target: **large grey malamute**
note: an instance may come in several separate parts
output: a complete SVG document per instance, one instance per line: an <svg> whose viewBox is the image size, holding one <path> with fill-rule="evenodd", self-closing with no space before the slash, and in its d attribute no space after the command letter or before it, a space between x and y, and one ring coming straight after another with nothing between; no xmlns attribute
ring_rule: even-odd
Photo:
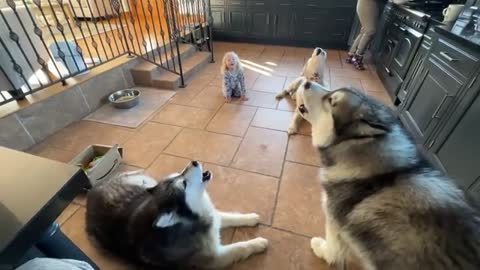
<svg viewBox="0 0 480 270"><path fill-rule="evenodd" d="M417 150L414 143L406 133L390 109L360 92L353 89L340 89L329 93L314 83L306 82L298 90L303 102L298 108L303 117L312 124L312 137L313 145L318 148L325 166L321 171L322 185L325 191L323 195L326 218L326 238L312 238L311 247L315 254L331 264L341 263L349 252L361 260L366 269L391 270L429 270L480 269L480 214L468 204L461 190L446 176L432 167Z"/></svg>
<svg viewBox="0 0 480 270"><path fill-rule="evenodd" d="M118 179L99 185L89 192L87 200L86 229L88 234L96 240L106 250L143 265L156 267L160 269L221 268L265 250L268 244L266 239L260 238L228 245L222 245L220 239L220 229L225 227L244 226L253 226L259 223L259 216L255 214L241 214L220 212L215 209L205 189L207 182L213 177L209 171L204 172L200 163L193 161L182 173L172 175L157 184L154 180L141 174L124 175Z"/></svg>

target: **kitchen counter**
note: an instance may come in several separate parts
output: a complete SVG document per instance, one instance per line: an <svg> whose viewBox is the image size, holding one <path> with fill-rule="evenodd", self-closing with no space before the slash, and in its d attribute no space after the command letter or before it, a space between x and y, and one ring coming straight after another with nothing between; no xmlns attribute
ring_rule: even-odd
<svg viewBox="0 0 480 270"><path fill-rule="evenodd" d="M449 38L472 50L480 51L480 32L468 32L459 30L457 26L456 28L453 23L449 24L443 24L435 27L436 32Z"/></svg>

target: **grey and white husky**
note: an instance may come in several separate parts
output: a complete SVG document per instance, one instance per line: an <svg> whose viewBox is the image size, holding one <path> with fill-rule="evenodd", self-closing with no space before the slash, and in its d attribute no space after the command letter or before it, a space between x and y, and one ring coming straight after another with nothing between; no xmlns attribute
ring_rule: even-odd
<svg viewBox="0 0 480 270"><path fill-rule="evenodd" d="M325 79L325 72L327 57L327 52L321 48L318 47L313 50L311 57L307 61L299 77L289 84L288 87L277 94L276 99L279 100L285 97L290 96L292 100L296 100L297 108L300 102L298 99L297 90L301 85L307 81L314 82L318 84L326 90L330 89ZM295 109L291 122L287 131L289 135L296 134L298 131L300 124L302 120L301 114Z"/></svg>
<svg viewBox="0 0 480 270"><path fill-rule="evenodd" d="M316 255L331 264L341 263L350 252L362 261L365 269L393 270L425 270L480 269L480 213L468 203L463 193L451 179L432 167L420 153L391 110L379 102L353 89L346 88L328 92L307 81L298 89L302 100L299 110L304 118L312 124L312 144L318 148L325 167L321 170L326 228L326 238L319 237L311 239L311 247Z"/></svg>
<svg viewBox="0 0 480 270"><path fill-rule="evenodd" d="M261 238L225 245L221 245L220 228L242 226L253 226L259 223L259 216L255 214L247 214L227 213L216 210L205 189L207 184L212 177L212 173L208 171L203 172L202 166L199 162L193 161L180 173L171 175L157 184L155 180L141 174L127 174L98 186L89 192L87 200L86 227L87 233L106 250L146 266L159 267L163 269L188 269L193 267L202 269L223 268L245 258L263 251L267 248L268 240Z"/></svg>

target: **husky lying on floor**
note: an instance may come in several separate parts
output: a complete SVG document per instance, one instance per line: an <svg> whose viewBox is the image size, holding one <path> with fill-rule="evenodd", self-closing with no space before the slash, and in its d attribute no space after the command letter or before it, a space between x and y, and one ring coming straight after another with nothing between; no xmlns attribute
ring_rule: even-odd
<svg viewBox="0 0 480 270"><path fill-rule="evenodd" d="M302 102L298 108L303 117L312 124L312 144L319 149L324 165L321 171L324 201L323 205L326 218L326 238L312 238L311 247L316 255L331 264L341 263L350 251L370 270L447 270L458 269L469 270L480 269L480 213L468 204L462 191L446 176L431 166L419 152L415 145L391 110L379 102L356 90L346 88L329 92L307 81L297 90Z"/></svg>
<svg viewBox="0 0 480 270"><path fill-rule="evenodd" d="M203 172L202 165L193 160L180 174L173 174L157 184L154 180L141 174L125 175L96 187L89 192L87 201L86 228L88 234L106 250L145 266L158 267L162 269L188 269L192 267L204 269L223 268L257 253L264 251L267 247L268 240L261 238L225 245L221 244L220 229L228 227L247 226L256 226L259 222L259 216L255 214L240 214L219 212L213 205L205 189L208 182L213 177L209 171Z"/></svg>
<svg viewBox="0 0 480 270"><path fill-rule="evenodd" d="M296 79L284 90L278 94L277 93L276 99L279 100L285 97L290 96L293 100L297 100L297 90L299 86L306 82L307 80L319 84L327 90L329 87L324 77L325 69L326 68L327 52L321 48L316 47L311 56L307 61L300 76ZM297 133L299 126L301 122L302 118L297 109L295 109L293 119L292 117L291 123L288 129L288 134L291 135ZM297 101L297 107L299 106L299 102Z"/></svg>

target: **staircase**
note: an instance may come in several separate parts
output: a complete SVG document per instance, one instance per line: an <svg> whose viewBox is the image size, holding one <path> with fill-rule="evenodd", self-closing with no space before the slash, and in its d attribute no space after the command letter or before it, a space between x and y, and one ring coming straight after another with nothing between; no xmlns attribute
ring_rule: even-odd
<svg viewBox="0 0 480 270"><path fill-rule="evenodd" d="M178 89L181 85L181 80L180 76L145 60L141 60L141 62L132 68L130 71L136 85L143 86L147 86L165 89ZM211 54L208 52L197 51L197 48L191 44L179 44L179 48L183 71L185 81L189 79L206 65L210 61ZM167 48L168 54L161 53L163 65L166 66L167 61L171 68L175 62L178 72L178 59L176 49L173 53ZM159 58L157 53L155 57Z"/></svg>

